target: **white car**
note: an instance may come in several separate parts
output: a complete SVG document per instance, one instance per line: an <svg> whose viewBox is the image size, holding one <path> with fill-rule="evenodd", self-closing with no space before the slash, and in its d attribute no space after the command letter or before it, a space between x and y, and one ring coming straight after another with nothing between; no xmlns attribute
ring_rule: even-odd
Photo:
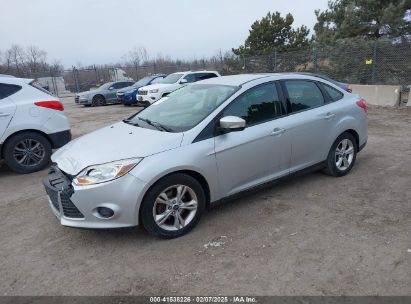
<svg viewBox="0 0 411 304"><path fill-rule="evenodd" d="M64 108L60 101L54 96L36 84L32 79L28 79L9 77L0 77L0 159L4 159L9 168L18 173L29 173L41 170L49 164L52 149L56 149L61 147L71 140L71 135L69 122L64 113Z"/></svg>
<svg viewBox="0 0 411 304"><path fill-rule="evenodd" d="M138 90L137 101L137 105L146 107L150 105L161 98L166 96L170 93L190 83L198 81L221 76L218 72L214 71L188 71L184 72L180 72L174 73L169 75L159 82L155 84L143 87Z"/></svg>

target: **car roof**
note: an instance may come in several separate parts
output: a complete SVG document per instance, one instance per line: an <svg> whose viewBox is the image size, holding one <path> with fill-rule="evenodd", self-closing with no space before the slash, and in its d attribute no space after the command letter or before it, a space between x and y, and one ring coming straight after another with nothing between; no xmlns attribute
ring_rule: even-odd
<svg viewBox="0 0 411 304"><path fill-rule="evenodd" d="M202 84L215 84L226 85L239 86L244 84L245 83L262 78L272 76L276 74L237 74L239 75L234 75L218 77L208 79L204 80L201 81Z"/></svg>
<svg viewBox="0 0 411 304"><path fill-rule="evenodd" d="M19 85L24 84L28 84L32 82L33 80L34 79L23 78L19 78L11 76L9 77L4 76L6 77L1 77L0 80L1 83L13 84L17 84Z"/></svg>
<svg viewBox="0 0 411 304"><path fill-rule="evenodd" d="M319 80L317 79L321 78L314 75L309 75L290 72L291 73L270 73L248 74L244 74L225 76L207 79L197 83L206 84L216 84L223 85L240 86L246 83L254 81L262 78L266 78L270 77L270 80L289 79L302 79L300 78L315 80ZM322 80L333 82L333 81L322 78Z"/></svg>
<svg viewBox="0 0 411 304"><path fill-rule="evenodd" d="M190 71L192 70L188 71L184 71L171 73L172 74L187 74L204 73L214 73L218 74L218 72L217 71L205 70Z"/></svg>

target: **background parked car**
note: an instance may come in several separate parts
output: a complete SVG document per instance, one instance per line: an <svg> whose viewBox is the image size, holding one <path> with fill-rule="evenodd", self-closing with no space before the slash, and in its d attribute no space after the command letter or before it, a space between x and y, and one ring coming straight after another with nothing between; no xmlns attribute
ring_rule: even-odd
<svg viewBox="0 0 411 304"><path fill-rule="evenodd" d="M32 79L26 79L10 77L0 77L0 158L4 158L7 165L14 171L20 173L28 173L37 171L46 167L50 160L52 149L56 149L61 147L71 140L70 126L67 118L63 112L64 108L58 99L45 90L35 84Z"/></svg>
<svg viewBox="0 0 411 304"><path fill-rule="evenodd" d="M126 106L129 105L136 104L137 102L136 96L139 88L156 83L162 80L167 75L163 74L158 75L146 76L135 83L131 86L121 89L117 91L117 99L121 102Z"/></svg>
<svg viewBox="0 0 411 304"><path fill-rule="evenodd" d="M161 98L166 96L170 93L190 83L198 81L221 76L218 72L214 71L188 71L186 72L182 72L174 73L169 75L159 82L159 83L143 87L138 90L137 104L146 107L150 105Z"/></svg>
<svg viewBox="0 0 411 304"><path fill-rule="evenodd" d="M105 105L111 103L118 103L118 100L116 94L118 90L128 87L135 83L132 81L120 81L116 82L109 82L104 84L98 88L93 90L76 94L75 101L77 104L81 104L85 106L100 106Z"/></svg>

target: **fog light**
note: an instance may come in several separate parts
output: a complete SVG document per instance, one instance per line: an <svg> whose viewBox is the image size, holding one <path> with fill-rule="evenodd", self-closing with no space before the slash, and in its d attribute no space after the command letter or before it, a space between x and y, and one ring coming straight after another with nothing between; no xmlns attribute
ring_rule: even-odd
<svg viewBox="0 0 411 304"><path fill-rule="evenodd" d="M114 211L112 209L105 207L98 207L97 210L98 214L102 217L105 218L109 218L113 216L114 215Z"/></svg>

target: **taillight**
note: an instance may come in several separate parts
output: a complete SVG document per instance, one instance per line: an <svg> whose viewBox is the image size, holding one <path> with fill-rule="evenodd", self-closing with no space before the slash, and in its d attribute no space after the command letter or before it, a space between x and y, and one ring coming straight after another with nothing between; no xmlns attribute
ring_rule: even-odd
<svg viewBox="0 0 411 304"><path fill-rule="evenodd" d="M347 92L352 93L352 87L349 85L346 89Z"/></svg>
<svg viewBox="0 0 411 304"><path fill-rule="evenodd" d="M362 99L356 102L356 104L366 112L368 111L368 107L364 99Z"/></svg>
<svg viewBox="0 0 411 304"><path fill-rule="evenodd" d="M64 107L60 101L41 101L33 103L38 106L47 108L55 110L62 111L64 110Z"/></svg>

